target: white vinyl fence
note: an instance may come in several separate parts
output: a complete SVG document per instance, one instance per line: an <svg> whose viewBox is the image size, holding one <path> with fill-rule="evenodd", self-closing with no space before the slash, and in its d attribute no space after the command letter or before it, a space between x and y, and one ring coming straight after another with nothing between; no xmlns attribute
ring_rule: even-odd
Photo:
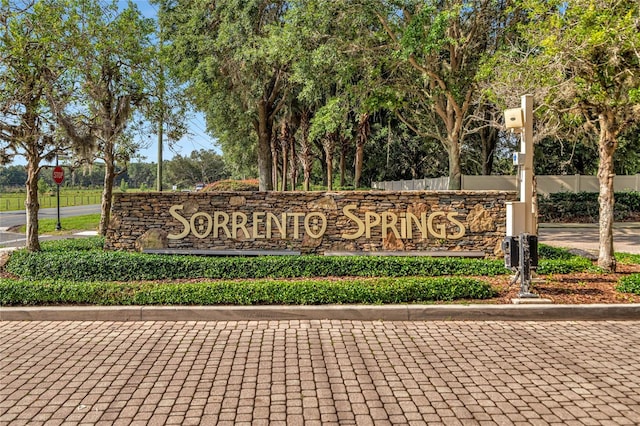
<svg viewBox="0 0 640 426"><path fill-rule="evenodd" d="M600 192L597 176L573 175L536 175L538 194L543 195L560 192ZM379 182L372 182L372 189L392 190L396 191L403 190L448 190L449 177ZM516 175L496 176L486 176L462 175L462 190L516 190ZM614 177L614 191L621 192L640 191L640 174Z"/></svg>

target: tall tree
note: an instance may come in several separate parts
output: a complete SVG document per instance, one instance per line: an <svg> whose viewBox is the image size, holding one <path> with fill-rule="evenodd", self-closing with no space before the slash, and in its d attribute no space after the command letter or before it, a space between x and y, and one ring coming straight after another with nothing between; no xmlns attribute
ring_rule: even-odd
<svg viewBox="0 0 640 426"><path fill-rule="evenodd" d="M152 163L132 163L127 166L126 180L130 188L152 188L155 180L155 165Z"/></svg>
<svg viewBox="0 0 640 426"><path fill-rule="evenodd" d="M0 166L0 192L5 192L7 189L12 187L17 188L25 185L27 178L25 167L17 165L11 166Z"/></svg>
<svg viewBox="0 0 640 426"><path fill-rule="evenodd" d="M237 1L196 1L158 0L160 21L173 59L172 71L187 84L196 106L206 114L208 127L216 137L246 129L248 123L253 129L253 136L257 142L259 188L263 191L273 189L272 174L271 139L275 120L285 101L286 75L289 64L282 61L277 48L268 42L270 35L279 29L288 3L282 0L266 1L259 0ZM252 140L246 137L240 140L245 144ZM250 150L249 145L240 149Z"/></svg>
<svg viewBox="0 0 640 426"><path fill-rule="evenodd" d="M528 24L522 26L520 33L525 49L520 45L506 55L511 61L506 64L512 75L523 75L545 87L547 95L539 100L554 114L565 118L562 122L580 125L579 129L591 133L598 141L599 162L597 175L599 180L600 240L598 265L608 270L615 270L616 265L613 246L614 194L613 190L614 166L614 155L619 143L619 137L625 129L640 119L640 5L637 1L597 0L577 0L569 2L558 0L523 0L519 5L530 12ZM526 55L519 54L524 50Z"/></svg>
<svg viewBox="0 0 640 426"><path fill-rule="evenodd" d="M70 47L67 53L72 75L78 82L73 103L64 105L68 109L57 108L57 118L71 139L79 141L91 141L95 145L89 159L100 158L105 163L105 172L99 233L104 235L109 225L113 188L116 178L126 171L126 165L131 157L140 147L126 130L135 109L140 107L150 95L148 88L153 50L150 37L154 28L152 20L143 18L135 5L131 2L125 10L119 10L117 0L107 4L99 0L72 0L67 14L77 17L76 25L66 34L64 42Z"/></svg>
<svg viewBox="0 0 640 426"><path fill-rule="evenodd" d="M422 120L406 119L407 124L429 137L439 140L447 150L449 158L450 189L460 189L462 173L460 159L461 148L467 132L468 119L477 89L475 81L483 56L490 45L495 45L495 40L501 38L505 27L503 17L508 6L507 1L481 0L465 0L429 1L406 0L388 2L390 7L386 9L379 8L375 12L399 55L407 65L419 73L422 78L410 78L414 83L407 87L409 96L415 98L414 104L419 105L431 122L431 127L419 126Z"/></svg>
<svg viewBox="0 0 640 426"><path fill-rule="evenodd" d="M385 82L389 57L384 41L379 37L380 25L368 8L364 9L360 3L346 1L306 0L302 1L292 1L285 17L285 25L277 40L287 53L292 66L290 81L297 83L297 99L307 110L312 111L311 136L322 140L324 154L327 159L333 157L333 149L337 148L340 152L340 176L343 181L346 167L346 158L355 152L354 171L354 185L358 186L364 159L364 147L369 137L370 117L381 108L382 104L379 99L387 89ZM315 130L318 126L327 131L322 133ZM331 168L327 163L325 171L330 172Z"/></svg>
<svg viewBox="0 0 640 426"><path fill-rule="evenodd" d="M59 41L65 24L64 2L43 0L36 2L15 3L3 1L0 5L0 159L5 162L10 160L16 155L23 155L26 159L27 178L26 183L27 195L25 203L27 223L26 230L26 246L29 251L36 251L40 249L38 237L38 179L43 166L42 162L53 158L57 150L66 147L67 141L56 136L50 108L47 103L47 95L56 81L53 71L61 67L60 55L62 50Z"/></svg>
<svg viewBox="0 0 640 426"><path fill-rule="evenodd" d="M226 170L222 157L214 151L201 149L197 151L192 151L189 156L176 155L173 159L167 162L167 177L171 183L183 188L186 187L192 187L199 182L207 184L229 177L229 173Z"/></svg>
<svg viewBox="0 0 640 426"><path fill-rule="evenodd" d="M157 27L155 50L152 56L152 60L150 77L153 81L150 85L149 95L140 114L143 119L139 130L150 138L153 133L157 138L157 156L156 189L160 192L163 188L163 151L165 144L172 151L180 139L189 134L186 122L191 111L191 106L182 86L170 74L167 70L168 66L172 59L163 42L163 32Z"/></svg>

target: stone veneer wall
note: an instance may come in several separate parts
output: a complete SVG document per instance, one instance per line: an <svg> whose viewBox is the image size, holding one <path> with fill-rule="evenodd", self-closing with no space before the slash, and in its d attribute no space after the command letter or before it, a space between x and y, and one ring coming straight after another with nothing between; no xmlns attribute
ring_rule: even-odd
<svg viewBox="0 0 640 426"><path fill-rule="evenodd" d="M110 225L107 232L106 249L118 250L168 249L181 250L295 250L304 253L322 254L327 251L456 251L482 251L489 257L501 255L501 243L505 234L506 218L506 201L516 201L516 193L509 191L343 191L339 192L218 192L196 193L115 193ZM387 214L383 219L388 223L393 215L401 219L409 212L418 217L433 215L432 229L437 231L424 238L414 225L412 238L399 238L389 226L382 235L382 226L378 225L370 227L370 237L363 235L355 239L345 239L344 234L353 235L358 229L358 223L344 214L343 207L350 205L349 213L364 221L368 211L371 223L375 223L376 214ZM281 238L276 225L272 226L272 238L267 239L263 214L254 232L252 219L254 212L270 212L279 217L283 213L313 214L308 223L312 234L318 234L323 224L319 213L326 217L326 230L318 239L304 231L304 218L289 219L286 238ZM244 213L249 219L246 228L250 236L239 230L234 238L228 237L222 228L218 228L218 238L209 229L216 212L226 212L230 218L234 212ZM465 229L464 237L456 239L447 238L460 232L460 226L446 217L450 213ZM179 239L174 238L185 231L185 225L196 230ZM294 237L292 220L298 220L299 236ZM445 239L440 233L446 227ZM184 218L182 224L175 214ZM169 212L174 206L174 216Z"/></svg>

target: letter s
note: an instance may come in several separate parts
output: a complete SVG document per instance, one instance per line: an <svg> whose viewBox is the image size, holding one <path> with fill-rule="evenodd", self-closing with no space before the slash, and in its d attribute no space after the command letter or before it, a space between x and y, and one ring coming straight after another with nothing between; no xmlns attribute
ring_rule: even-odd
<svg viewBox="0 0 640 426"><path fill-rule="evenodd" d="M354 210L358 207L354 204L350 204L352 205L347 205L343 208L343 212L345 216L352 220L356 223L358 227L358 231L353 234L349 234L345 233L341 234L341 237L345 239L356 239L363 235L365 231L364 222L356 216L349 211Z"/></svg>
<svg viewBox="0 0 640 426"><path fill-rule="evenodd" d="M188 235L190 231L190 226L189 221L176 212L178 210L182 210L184 207L184 205L173 205L169 210L170 214L176 219L183 224L184 228L180 234L169 234L166 238L173 240L182 239Z"/></svg>
<svg viewBox="0 0 640 426"><path fill-rule="evenodd" d="M464 224L457 220L456 217L458 214L454 212L452 212L447 214L447 218L455 225L458 226L459 230L458 232L452 235L448 236L449 239L459 239L463 237L465 235L466 231Z"/></svg>

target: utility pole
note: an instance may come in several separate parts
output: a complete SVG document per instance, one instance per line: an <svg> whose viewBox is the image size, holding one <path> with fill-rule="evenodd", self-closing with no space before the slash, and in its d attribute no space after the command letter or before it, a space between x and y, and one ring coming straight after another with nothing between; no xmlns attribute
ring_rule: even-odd
<svg viewBox="0 0 640 426"><path fill-rule="evenodd" d="M533 235L537 235L537 219L535 214L533 198L534 194L533 187L534 176L533 159L534 155L533 132L533 95L528 94L521 97L521 107L524 117L524 127L522 127L520 152L524 154L524 164L520 171L521 175L520 201L525 203L525 217L524 232Z"/></svg>
<svg viewBox="0 0 640 426"><path fill-rule="evenodd" d="M157 175L157 191L162 192L163 189L162 184L162 178L163 156L163 137L164 105L162 105L163 100L161 95L160 100L160 113L157 133L158 131L158 152Z"/></svg>
<svg viewBox="0 0 640 426"><path fill-rule="evenodd" d="M162 30L160 26L158 58L159 60L159 70L158 93L159 108L158 127L157 133L158 137L157 144L158 142L158 152L157 175L157 191L161 193L163 189L162 184L163 152L163 136L164 114L164 93L165 89L164 68L162 62L162 51L163 43Z"/></svg>
<svg viewBox="0 0 640 426"><path fill-rule="evenodd" d="M536 269L538 261L537 214L534 199L534 174L533 159L534 155L533 134L533 96L528 94L521 97L521 107L507 110L505 112L505 124L507 128L521 135L520 151L513 154L513 162L518 168L518 177L520 200L516 202L506 202L506 209L507 214L506 223L506 236L503 242L502 247L505 254L505 266L515 272L514 284L520 278L520 285L519 299L537 299L538 296L530 292L532 278L531 271Z"/></svg>

